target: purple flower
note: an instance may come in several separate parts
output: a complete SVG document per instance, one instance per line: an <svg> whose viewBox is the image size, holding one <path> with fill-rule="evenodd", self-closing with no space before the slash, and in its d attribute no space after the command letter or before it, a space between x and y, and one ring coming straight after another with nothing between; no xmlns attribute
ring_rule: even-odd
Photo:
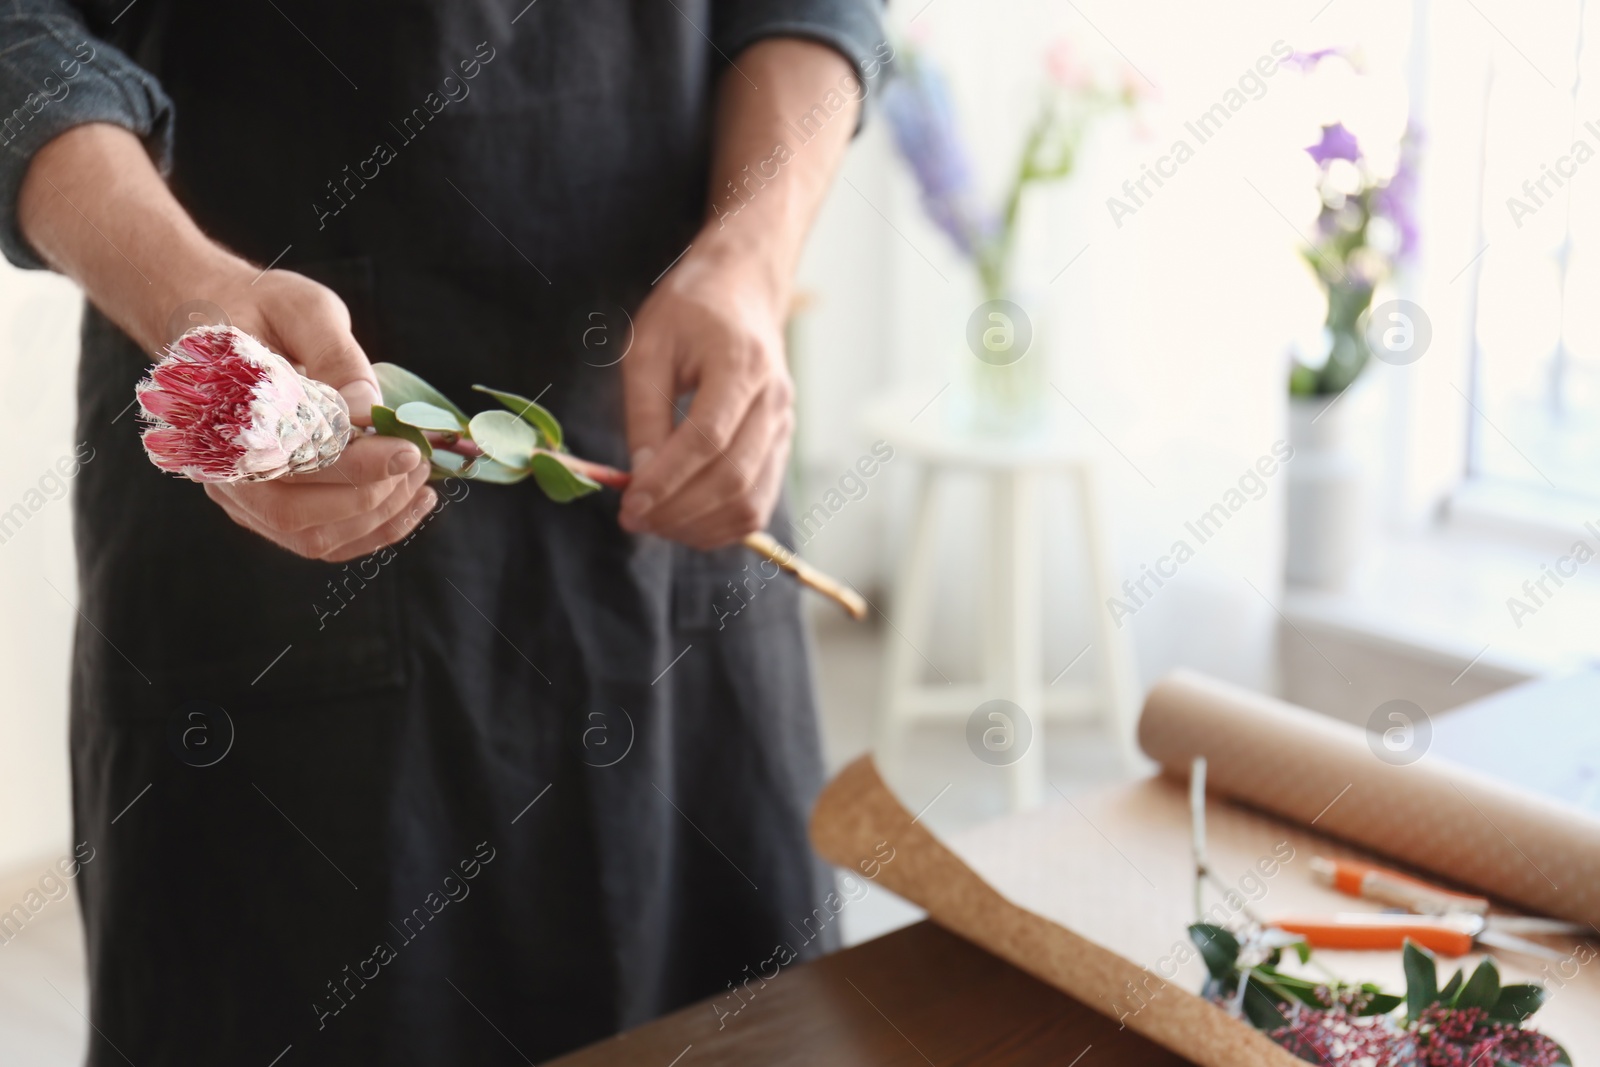
<svg viewBox="0 0 1600 1067"><path fill-rule="evenodd" d="M1395 173L1387 184L1374 192L1372 206L1374 213L1390 220L1399 232L1400 242L1397 255L1402 261L1411 258L1419 245L1419 228L1415 211L1417 195L1417 149L1423 136L1413 124L1408 128L1402 143L1400 161Z"/></svg>
<svg viewBox="0 0 1600 1067"><path fill-rule="evenodd" d="M1340 123L1322 127L1322 137L1318 144L1307 147L1307 151L1318 164L1325 164L1332 159L1341 159L1356 163L1360 158L1360 149L1356 138Z"/></svg>
<svg viewBox="0 0 1600 1067"><path fill-rule="evenodd" d="M1344 56L1343 49L1331 47L1308 53L1302 52L1294 52L1283 62L1292 63L1301 68L1302 71L1309 71L1313 69L1325 58L1335 55Z"/></svg>
<svg viewBox="0 0 1600 1067"><path fill-rule="evenodd" d="M957 129L948 90L940 74L923 60L904 60L883 95L883 105L897 148L910 165L920 188L923 206L935 223L948 235L965 256L976 259L980 246L995 231L996 221L976 206L978 192L970 161Z"/></svg>

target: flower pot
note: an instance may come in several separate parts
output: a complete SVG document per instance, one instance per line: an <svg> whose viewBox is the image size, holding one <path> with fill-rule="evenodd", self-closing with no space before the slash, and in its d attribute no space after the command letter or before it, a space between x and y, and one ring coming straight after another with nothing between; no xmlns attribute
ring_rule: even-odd
<svg viewBox="0 0 1600 1067"><path fill-rule="evenodd" d="M1351 406L1347 398L1329 407L1330 397L1292 397L1289 406L1290 442L1294 452L1288 467L1288 492L1286 578L1290 585L1334 590L1344 585L1358 555L1363 504L1361 466L1350 445Z"/></svg>

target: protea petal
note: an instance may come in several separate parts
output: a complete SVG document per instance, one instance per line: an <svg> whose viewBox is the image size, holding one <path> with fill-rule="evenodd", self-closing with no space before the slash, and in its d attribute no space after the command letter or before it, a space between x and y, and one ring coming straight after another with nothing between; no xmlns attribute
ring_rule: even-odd
<svg viewBox="0 0 1600 1067"><path fill-rule="evenodd" d="M331 386L303 377L284 359L244 332L229 326L203 326L190 330L173 343L138 388L138 401L149 422L142 441L154 465L194 480L224 482L259 481L319 469L335 462L353 433L345 400Z"/></svg>

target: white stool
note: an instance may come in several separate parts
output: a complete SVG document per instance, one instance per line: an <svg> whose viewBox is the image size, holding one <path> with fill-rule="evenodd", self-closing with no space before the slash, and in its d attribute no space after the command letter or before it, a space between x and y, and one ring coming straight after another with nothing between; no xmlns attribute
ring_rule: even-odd
<svg viewBox="0 0 1600 1067"><path fill-rule="evenodd" d="M886 764L898 757L906 731L919 719L966 721L981 704L996 699L1013 702L1027 714L1033 735L1026 751L1007 766L1012 809L1037 805L1045 793L1044 725L1047 716L1068 720L1100 717L1114 739L1123 766L1135 767L1136 678L1127 634L1117 629L1104 605L1116 592L1091 457L1058 432L1043 428L1038 435L1013 440L959 435L943 426L937 410L916 415L916 399L901 396L878 403L866 413L868 431L887 440L901 457L917 465L913 511L906 550L894 585L893 634L888 635L884 702L877 752ZM991 500L988 534L993 562L983 600L982 680L974 683L929 684L920 680L936 595L939 508L948 475L961 472L977 473L986 481ZM1079 494L1082 548L1087 554L1094 638L1082 656L1098 665L1095 685L1061 679L1052 686L1043 676L1041 525L1038 503L1041 484L1052 477L1063 478ZM1009 725L997 718L991 735L1002 758ZM968 577L983 582L981 571Z"/></svg>

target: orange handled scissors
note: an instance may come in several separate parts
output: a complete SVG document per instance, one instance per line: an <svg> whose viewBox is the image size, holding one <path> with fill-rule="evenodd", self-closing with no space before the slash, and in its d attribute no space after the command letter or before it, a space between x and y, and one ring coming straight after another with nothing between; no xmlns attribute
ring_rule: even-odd
<svg viewBox="0 0 1600 1067"><path fill-rule="evenodd" d="M1395 913L1337 913L1329 915L1280 917L1271 920L1271 926L1303 936L1312 947L1332 949L1377 950L1399 950L1408 939L1443 956L1455 957L1467 954L1477 946L1491 946L1552 960L1562 960L1565 954L1522 937L1518 933L1571 934L1587 929L1577 924L1535 917L1487 917L1466 913L1436 916Z"/></svg>
<svg viewBox="0 0 1600 1067"><path fill-rule="evenodd" d="M1289 916L1273 920L1270 925L1303 936L1314 948L1399 950L1407 938L1444 956L1460 956L1486 945L1549 959L1563 959L1563 954L1517 934L1579 934L1589 929L1581 924L1544 918L1488 916L1489 901L1485 898L1452 892L1394 871L1362 862L1314 857L1310 865L1315 878L1346 894L1407 909L1407 913L1340 913L1329 915Z"/></svg>

